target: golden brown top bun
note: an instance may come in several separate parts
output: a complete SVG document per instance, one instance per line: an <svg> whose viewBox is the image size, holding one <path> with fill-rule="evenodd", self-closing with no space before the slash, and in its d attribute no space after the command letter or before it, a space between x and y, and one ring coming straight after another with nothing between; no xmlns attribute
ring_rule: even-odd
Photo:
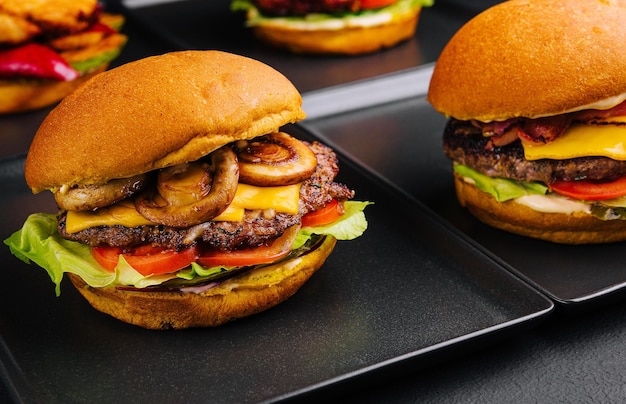
<svg viewBox="0 0 626 404"><path fill-rule="evenodd" d="M482 121L502 120L513 117L534 117L555 115L615 96L626 95L626 60L622 46L626 37L626 0L512 0L503 2L481 13L461 28L445 47L436 63L430 85L428 99L437 111L461 120L475 119Z"/></svg>
<svg viewBox="0 0 626 404"><path fill-rule="evenodd" d="M220 51L181 51L150 57L129 63L100 74L85 83L62 101L46 118L35 135L26 159L25 173L26 181L34 192L74 185L102 184L112 179L129 177L156 169L195 160L232 141L251 138L277 130L280 126L303 119L305 115L301 108L302 99L298 91L289 80L276 70L256 60Z"/></svg>
<svg viewBox="0 0 626 404"><path fill-rule="evenodd" d="M467 208L471 214L481 221L498 229L524 236L562 244L593 244L617 242L626 240L626 220L602 220L584 212L576 212L572 214L539 212L512 200L499 202L489 194L482 191L462 179L459 175L455 173L455 186L458 199L461 205Z"/></svg>
<svg viewBox="0 0 626 404"><path fill-rule="evenodd" d="M236 319L255 314L273 307L289 298L321 267L334 248L337 239L327 236L321 245L304 256L266 267L254 269L201 293L191 293L158 291L154 292L121 290L114 287L96 288L88 286L81 278L73 274L68 274L73 284L90 304L96 309L122 321L149 329L181 329L193 327L214 327Z"/></svg>

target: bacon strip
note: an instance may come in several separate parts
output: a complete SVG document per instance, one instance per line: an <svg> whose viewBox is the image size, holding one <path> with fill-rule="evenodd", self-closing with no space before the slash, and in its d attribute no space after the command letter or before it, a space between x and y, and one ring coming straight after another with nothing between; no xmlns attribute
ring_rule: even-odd
<svg viewBox="0 0 626 404"><path fill-rule="evenodd" d="M525 120L521 126L519 133L521 139L529 143L542 144L550 143L565 132L571 125L572 121L570 114L564 114L555 116L542 118Z"/></svg>
<svg viewBox="0 0 626 404"><path fill-rule="evenodd" d="M611 117L620 116L626 116L626 100L616 106L606 110L587 110L571 113L533 119L523 118L513 118L499 122L487 122L471 121L472 125L482 130L483 136L491 138L486 147L490 149L496 146L503 146L511 143L515 141L519 138L523 140L527 143L538 144L546 144L551 142L560 136L574 123L592 124L598 121L608 122Z"/></svg>

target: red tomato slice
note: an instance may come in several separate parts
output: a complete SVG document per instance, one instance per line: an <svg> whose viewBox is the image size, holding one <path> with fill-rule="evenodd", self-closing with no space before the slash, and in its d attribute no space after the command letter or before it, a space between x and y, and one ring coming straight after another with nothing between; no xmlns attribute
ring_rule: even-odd
<svg viewBox="0 0 626 404"><path fill-rule="evenodd" d="M396 2L398 0L362 0L361 3L361 8L364 9L372 9L384 7L392 4Z"/></svg>
<svg viewBox="0 0 626 404"><path fill-rule="evenodd" d="M124 256L127 263L133 267L136 271L145 276L171 273L182 269L194 262L206 267L211 267L220 265L229 266L247 266L272 262L285 256L289 253L300 228L299 226L292 226L281 236L269 245L250 249L227 251L211 251L200 254L196 246L188 248L179 252L147 246L140 246L129 252L123 253L121 248L111 247L93 247L91 251L93 256L99 264L107 270L113 272L118 263L120 254Z"/></svg>
<svg viewBox="0 0 626 404"><path fill-rule="evenodd" d="M551 190L562 195L581 200L604 200L617 198L626 195L626 176L612 182L597 182L581 180L582 181L558 181L550 184Z"/></svg>
<svg viewBox="0 0 626 404"><path fill-rule="evenodd" d="M211 267L220 265L229 266L246 266L273 262L285 256L290 252L294 241L299 231L299 226L293 226L288 229L270 245L247 249L228 251L211 251L201 254L196 261L199 264L206 267Z"/></svg>
<svg viewBox="0 0 626 404"><path fill-rule="evenodd" d="M182 269L186 267L195 260L198 254L196 247L191 247L179 252L147 246L142 246L129 253L124 253L123 255L128 264L132 266L135 270L145 276L171 273ZM114 247L93 247L92 254L98 263L110 272L113 272L118 262L122 249Z"/></svg>
<svg viewBox="0 0 626 404"><path fill-rule="evenodd" d="M302 226L305 227L318 226L328 224L333 222L339 218L342 214L341 207L337 200L333 199L329 204L318 210L308 213L302 217Z"/></svg>

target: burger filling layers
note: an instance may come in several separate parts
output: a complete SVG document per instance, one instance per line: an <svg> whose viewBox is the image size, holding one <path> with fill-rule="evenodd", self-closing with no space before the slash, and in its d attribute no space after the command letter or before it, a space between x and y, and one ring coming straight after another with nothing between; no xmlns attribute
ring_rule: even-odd
<svg viewBox="0 0 626 404"><path fill-rule="evenodd" d="M455 162L454 170L459 175L500 202L513 200L539 211L559 213L586 212L604 220L626 219L626 106L623 102L606 110L585 110L552 117L534 119L518 118L500 122L484 123L451 119L444 132L444 149L446 156Z"/></svg>
<svg viewBox="0 0 626 404"><path fill-rule="evenodd" d="M58 289L64 272L76 273L93 287L115 286L151 290L187 290L198 292L249 269L294 258L316 248L327 235L343 241L361 236L367 225L363 212L368 203L351 201L355 192L334 180L339 170L336 154L329 148L317 142L309 143L298 140L283 132L277 132L247 141L239 141L222 147L199 161L166 168L129 179L115 180L101 186L63 187L54 193L61 210L59 214L34 214L28 218L23 228L5 241L15 255L27 262L33 261L47 270Z"/></svg>

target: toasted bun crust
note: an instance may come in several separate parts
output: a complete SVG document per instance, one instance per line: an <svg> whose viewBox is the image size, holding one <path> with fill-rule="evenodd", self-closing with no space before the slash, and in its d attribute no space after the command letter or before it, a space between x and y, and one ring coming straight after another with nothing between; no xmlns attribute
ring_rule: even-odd
<svg viewBox="0 0 626 404"><path fill-rule="evenodd" d="M482 121L502 120L513 117L534 117L555 115L615 96L626 95L626 60L621 45L626 39L626 0L513 0L503 2L481 13L461 28L446 45L435 66L427 100L440 112L461 120L475 119Z"/></svg>
<svg viewBox="0 0 626 404"><path fill-rule="evenodd" d="M129 177L163 167L196 160L221 146L236 140L252 138L276 130L283 125L303 119L305 115L301 108L302 97L289 80L276 70L258 61L241 56L217 51L182 51L147 58L129 63L95 76L63 100L46 118L35 135L26 160L25 173L26 181L34 192L74 185L102 184L112 179Z"/></svg>
<svg viewBox="0 0 626 404"><path fill-rule="evenodd" d="M42 108L53 104L61 100L84 82L96 74L106 70L107 64L90 73L81 76L74 80L70 81L34 80L13 81L7 80L0 81L0 114L5 114L23 112Z"/></svg>
<svg viewBox="0 0 626 404"><path fill-rule="evenodd" d="M302 30L270 25L260 25L253 28L256 36L260 39L274 46L287 49L295 53L324 54L340 54L353 55L369 53L393 46L413 36L415 32L421 8L420 6L386 23L367 27L347 27L342 29Z"/></svg>
<svg viewBox="0 0 626 404"><path fill-rule="evenodd" d="M573 214L551 213L540 212L513 201L499 202L490 195L479 190L475 186L464 181L459 175L455 174L455 185L458 199L461 205L465 207L479 220L493 227L516 234L553 242L567 244L594 244L616 242L626 240L626 221L618 220L601 220L591 215L578 212Z"/></svg>
<svg viewBox="0 0 626 404"><path fill-rule="evenodd" d="M200 294L177 292L143 292L119 290L113 287L95 288L89 286L79 277L73 274L68 274L73 284L92 306L98 310L125 322L149 329L180 329L194 327L214 327L236 319L255 314L268 309L284 301L295 293L323 264L334 248L336 241L333 237L326 237L322 244L316 249L301 257L280 264L253 270L229 280Z"/></svg>

